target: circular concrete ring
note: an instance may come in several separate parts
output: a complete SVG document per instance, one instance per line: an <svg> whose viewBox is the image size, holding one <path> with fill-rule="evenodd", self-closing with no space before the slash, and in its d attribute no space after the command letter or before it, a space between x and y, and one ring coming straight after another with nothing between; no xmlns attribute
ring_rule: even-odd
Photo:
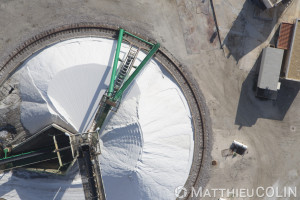
<svg viewBox="0 0 300 200"><path fill-rule="evenodd" d="M174 78L182 90L185 96L190 108L194 130L194 146L193 161L188 178L184 186L186 189L188 195L183 199L192 199L192 187L196 192L200 187L204 188L209 178L209 168L211 164L211 159L210 155L211 149L211 126L208 109L207 109L204 98L197 83L191 75L187 67L183 65L172 55L164 48L162 46L155 55L154 58L159 61ZM98 23L90 23L83 22L79 23L69 24L60 26L41 32L29 39L21 43L22 44L8 54L1 60L0 67L0 85L2 85L15 71L23 62L33 54L55 43L73 38L84 37L100 37L113 39L117 39L119 27L115 25L111 25ZM140 41L135 38L125 34L124 40L139 46L142 48L149 48L149 45ZM144 34L142 35L129 27L123 26L124 29L150 42L155 43L155 41Z"/></svg>

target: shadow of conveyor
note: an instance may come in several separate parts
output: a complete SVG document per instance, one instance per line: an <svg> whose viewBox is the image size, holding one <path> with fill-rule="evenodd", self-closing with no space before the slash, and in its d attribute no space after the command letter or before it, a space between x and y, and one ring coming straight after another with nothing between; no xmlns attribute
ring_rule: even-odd
<svg viewBox="0 0 300 200"><path fill-rule="evenodd" d="M300 84L299 82L284 80L285 79L280 80L281 84L281 87L278 93L277 100L275 101L262 99L255 97L256 90L258 77L259 67L261 59L261 54L255 64L253 68L244 81L242 85L238 106L236 115L235 124L240 126L241 129L243 126L250 127L255 124L258 118L262 118L276 120L283 120L286 114L297 95L300 89Z"/></svg>
<svg viewBox="0 0 300 200"><path fill-rule="evenodd" d="M47 174L32 172L20 169L14 170L13 169L11 177L9 177L8 181L0 185L0 199L14 190L15 190L18 196L14 198L27 200L25 199L38 200L61 200L65 193L68 188L82 188L82 184L72 184L75 177L79 172L78 165L79 164L75 163L68 173L64 176L58 175ZM2 178L8 174L4 173L0 178L0 184Z"/></svg>
<svg viewBox="0 0 300 200"><path fill-rule="evenodd" d="M274 8L269 9L264 11L257 7L251 0L246 0L243 6L237 17L223 41L222 46L226 46L227 51L228 51L227 55L228 59L231 55L235 60L238 63L240 59L246 55L267 40L282 13L284 12L285 4ZM275 18L270 20L264 20L263 17L258 17L257 15L263 12L274 13Z"/></svg>

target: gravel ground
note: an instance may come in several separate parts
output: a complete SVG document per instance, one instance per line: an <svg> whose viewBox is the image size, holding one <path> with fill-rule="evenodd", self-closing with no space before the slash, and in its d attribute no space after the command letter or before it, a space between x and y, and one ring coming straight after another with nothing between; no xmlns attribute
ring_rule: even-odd
<svg viewBox="0 0 300 200"><path fill-rule="evenodd" d="M206 15L197 12L197 4L193 1L162 1L128 0L124 1L112 0L87 0L43 1L33 0L29 2L24 0L2 0L0 7L0 57L4 58L23 41L33 35L48 28L80 21L89 21L116 24L129 27L149 36L159 42L191 71L206 100L212 122L212 136L211 155L212 159L217 161L217 165L211 167L206 174L209 178L206 188L222 188L226 189L277 186L281 188L285 186L300 186L298 175L300 171L300 159L298 155L300 138L298 133L300 117L300 101L298 93L300 87L298 83L283 81L277 102L263 101L255 98L253 89L255 85L256 71L258 64L257 59L260 53L260 49L271 39L275 29L269 28L259 34L260 40L252 44L244 40L244 33L249 34L248 30L262 30L262 26L267 23L253 17L254 8L252 4L247 4L247 9L242 9L246 1L225 0L226 5L221 7L221 0L214 0L216 14L219 20L220 31L223 26L228 30L235 24L234 30L241 30L241 34L232 41L231 50L223 50L210 46L192 51L186 51L191 48L187 42L186 24L192 28L197 26L197 17L193 15ZM248 154L242 156L223 158L220 151L228 148L234 139L242 142L248 145ZM294 1L293 5L283 12L279 19L273 22L273 28L282 20L288 21L300 16L299 9L299 1ZM184 18L180 18L182 10L181 6L185 7L186 15L194 19L185 23ZM243 31L245 26L244 17L237 20L237 16L247 16L251 23L246 32ZM235 49L241 50L241 62L237 59L240 55ZM199 34L202 40L207 40L207 35L203 36ZM224 31L221 36L225 38L228 32ZM226 20L226 24L221 23L222 19ZM194 31L203 31L195 27ZM300 195L300 189L296 190Z"/></svg>

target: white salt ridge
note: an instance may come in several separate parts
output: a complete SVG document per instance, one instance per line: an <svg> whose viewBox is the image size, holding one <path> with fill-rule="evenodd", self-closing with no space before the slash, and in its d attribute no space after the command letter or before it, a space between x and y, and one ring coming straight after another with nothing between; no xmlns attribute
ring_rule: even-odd
<svg viewBox="0 0 300 200"><path fill-rule="evenodd" d="M86 131L94 116L97 107L101 98L109 84L111 70L110 69L112 65L115 45L112 40L106 40L95 38L87 38L83 39L78 39L62 42L52 46L33 56L19 69L20 77L20 86L21 96L23 101L21 106L22 112L21 117L23 125L32 133L34 133L53 122L67 126L66 128L80 132Z"/></svg>
<svg viewBox="0 0 300 200"><path fill-rule="evenodd" d="M123 96L122 102L117 113L111 113L105 123L105 127L100 136L101 149L100 162L106 194L108 200L175 199L174 191L177 186L184 185L188 177L192 161L194 144L191 117L188 105L182 92L169 73L154 60L152 59L145 67ZM92 38L83 38L70 40L56 44L32 56L18 71L14 76L19 76L22 102L22 112L21 119L24 126L32 133L53 122L73 130L80 132L88 130L95 113L98 104L109 83L112 63L116 42L108 39ZM0 196L9 199L22 199L23 193L22 185L27 184L28 194L33 200L36 195L40 199L56 198L53 194L60 194L59 199L84 199L80 176L75 176L72 182L65 180L70 180L70 176L63 178L41 178L37 179L19 178L15 181L16 177L9 173L0 178ZM129 46L122 44L120 57L124 58ZM138 65L145 56L145 54L140 53L135 65ZM66 189L62 190L51 186L54 182L59 186ZM75 183L77 190L72 189ZM43 198L40 194L46 195ZM33 188L38 185L37 189Z"/></svg>

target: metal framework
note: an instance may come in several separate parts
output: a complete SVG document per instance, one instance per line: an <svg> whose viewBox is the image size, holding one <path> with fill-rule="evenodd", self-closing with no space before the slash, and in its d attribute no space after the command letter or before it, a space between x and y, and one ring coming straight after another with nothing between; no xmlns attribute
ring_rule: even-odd
<svg viewBox="0 0 300 200"><path fill-rule="evenodd" d="M120 28L118 39L116 51L113 66L109 88L105 96L103 96L98 109L91 131L93 131L97 128L101 128L109 112L112 108L116 108L120 103L122 95L135 78L147 63L157 51L160 47L160 43L153 44L141 38L121 29ZM134 67L134 62L139 52L139 48L132 50L133 47L131 47L125 59L117 71L117 67L120 60L119 55L124 33L137 39L151 46L151 48L147 55L137 67ZM129 77L130 72L135 68L135 69Z"/></svg>
<svg viewBox="0 0 300 200"><path fill-rule="evenodd" d="M64 134L63 146L61 140L61 135L56 134L43 136L38 139L37 135L41 135L50 128L47 127L24 142L13 148L9 147L3 148L0 145L0 170L7 170L20 167L25 167L29 169L31 165L39 163L44 163L48 161L58 160L58 170L44 170L44 172L57 173L62 170L66 171L76 160L78 160L82 177L84 184L84 188L86 199L95 199L105 200L105 194L101 174L98 157L100 153L99 140L99 132L106 118L110 111L117 111L119 105L123 94L139 73L160 47L159 43L153 44L120 28L119 33L110 82L107 92L103 95L91 128L87 133L81 133L73 134L54 124L50 125ZM120 50L124 35L128 35L137 39L151 47L146 56L138 66L134 66L135 61L140 51L139 47L130 44L130 49L124 61L119 58ZM49 139L54 143L49 146L44 148L42 143L43 137ZM36 140L36 145L30 149L30 143ZM21 151L19 147L23 145L28 146ZM68 138L67 143L64 137ZM71 157L72 161L67 158Z"/></svg>

